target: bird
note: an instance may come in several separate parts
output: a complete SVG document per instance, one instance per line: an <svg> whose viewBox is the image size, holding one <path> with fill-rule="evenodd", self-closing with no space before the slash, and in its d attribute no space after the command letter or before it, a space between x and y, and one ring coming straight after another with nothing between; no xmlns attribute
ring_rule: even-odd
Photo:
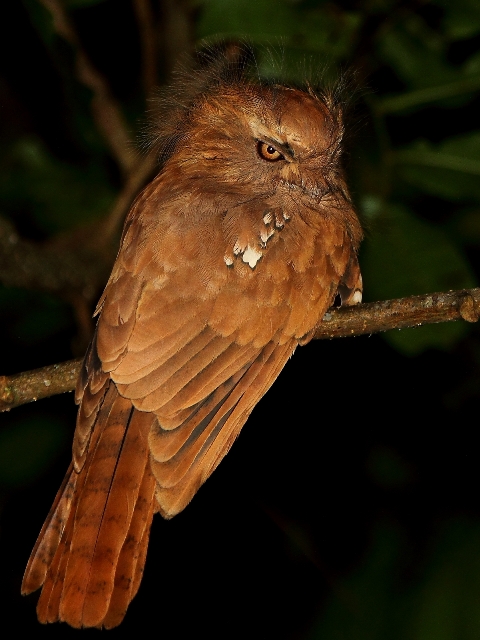
<svg viewBox="0 0 480 640"><path fill-rule="evenodd" d="M339 91L289 86L257 78L226 56L210 57L203 67L174 84L158 111L153 133L161 160L160 172L136 198L126 218L116 261L96 310L97 324L76 388L78 408L71 463L29 559L22 583L23 595L42 588L36 611L41 623L63 621L74 627L112 628L120 624L141 583L154 512L168 520L183 510L228 452L256 404L264 396L298 346L307 345L328 309L334 304L354 305L362 300L362 280L357 256L363 232L349 193L343 165L345 124Z"/></svg>

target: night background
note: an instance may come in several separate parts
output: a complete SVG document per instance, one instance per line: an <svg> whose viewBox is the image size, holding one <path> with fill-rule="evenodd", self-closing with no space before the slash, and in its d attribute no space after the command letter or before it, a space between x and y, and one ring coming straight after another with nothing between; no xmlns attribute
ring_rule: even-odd
<svg viewBox="0 0 480 640"><path fill-rule="evenodd" d="M247 38L255 49L258 68L265 77L295 82L348 72L356 77L355 99L350 109L346 164L352 194L367 234L360 254L365 302L476 286L480 277L480 9L479 0L375 0L334 2L303 0L15 0L4 3L0 25L0 375L7 375L82 356L93 326L90 318L114 258L121 228L116 199L134 173L142 186L154 173L140 144L153 87L167 83L178 56L208 43ZM121 626L107 633L113 637L152 633L163 638L277 638L309 640L466 640L480 639L480 457L477 432L480 395L480 333L477 325L456 322L365 337L313 342L298 351L248 421L230 453L185 511L169 522L154 518L144 580ZM36 596L20 597L20 584L28 557L69 463L76 410L71 393L16 408L0 415L1 626L36 637L69 637L79 633L63 624L40 626L35 619ZM107 103L115 106L120 128L116 147L109 142L98 118Z"/></svg>

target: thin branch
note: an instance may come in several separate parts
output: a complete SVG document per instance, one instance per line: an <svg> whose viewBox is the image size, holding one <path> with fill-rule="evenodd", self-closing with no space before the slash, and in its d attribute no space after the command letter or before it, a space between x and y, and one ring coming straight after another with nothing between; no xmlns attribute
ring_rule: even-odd
<svg viewBox="0 0 480 640"><path fill-rule="evenodd" d="M316 329L314 339L327 339L341 337L357 336L376 333L394 329L399 329L463 319L469 322L477 322L480 317L480 288L436 293L371 303L331 310L325 316L322 322Z"/></svg>
<svg viewBox="0 0 480 640"><path fill-rule="evenodd" d="M21 238L11 223L0 216L0 282L6 286L14 286L62 295L69 294L73 291L81 292L86 299L94 297L102 283L108 275L108 269L114 256L107 262L106 257L99 252L93 252L85 247L85 243L80 241L79 232L69 237L63 236L56 242L39 243Z"/></svg>
<svg viewBox="0 0 480 640"><path fill-rule="evenodd" d="M74 28L64 7L59 0L39 0L52 15L54 28L58 34L71 44L76 54L76 66L78 79L93 92L92 110L95 123L107 142L115 158L124 172L128 172L135 162L134 146L129 134L127 127L119 106L111 94L109 87L102 75L96 70L82 47Z"/></svg>
<svg viewBox="0 0 480 640"><path fill-rule="evenodd" d="M118 195L115 203L110 212L100 224L98 235L92 239L92 246L100 249L111 241L120 229L125 217L129 210L135 197L151 176L157 166L157 152L153 150L139 162L137 166L130 172L122 189Z"/></svg>
<svg viewBox="0 0 480 640"><path fill-rule="evenodd" d="M133 6L137 19L141 45L142 57L142 78L145 95L148 96L152 93L153 88L157 85L157 42L156 37L158 30L156 27L154 16L151 4L151 0L133 0Z"/></svg>
<svg viewBox="0 0 480 640"><path fill-rule="evenodd" d="M425 149L403 149L395 152L394 159L397 163L438 168L453 171L457 171L477 176L480 176L480 161L462 156Z"/></svg>
<svg viewBox="0 0 480 640"><path fill-rule="evenodd" d="M189 2L185 0L160 0L160 7L161 19L163 30L163 52L164 68L168 79L177 62L183 54L191 51L193 42L192 10Z"/></svg>
<svg viewBox="0 0 480 640"><path fill-rule="evenodd" d="M94 224L79 228L44 243L40 243L21 238L8 220L0 216L0 282L6 286L14 286L57 294L69 298L80 293L85 300L90 301L98 294L98 290L106 281L116 253L116 239L126 214L137 194L154 172L157 158L152 151L130 172L110 211L104 219Z"/></svg>
<svg viewBox="0 0 480 640"><path fill-rule="evenodd" d="M77 359L10 376L0 376L0 411L8 411L12 408L47 397L65 392L72 391L75 387L83 359Z"/></svg>
<svg viewBox="0 0 480 640"><path fill-rule="evenodd" d="M477 92L480 88L480 74L468 76L445 84L415 90L395 95L387 96L380 99L377 104L377 113L381 115L400 111L421 106L465 94Z"/></svg>
<svg viewBox="0 0 480 640"><path fill-rule="evenodd" d="M480 317L480 288L430 294L329 310L315 332L314 339L326 339L356 336L428 324L452 321L461 319L471 322L477 322ZM22 404L60 393L73 390L80 370L81 360L77 359L31 371L9 376L0 377L0 411L7 411Z"/></svg>

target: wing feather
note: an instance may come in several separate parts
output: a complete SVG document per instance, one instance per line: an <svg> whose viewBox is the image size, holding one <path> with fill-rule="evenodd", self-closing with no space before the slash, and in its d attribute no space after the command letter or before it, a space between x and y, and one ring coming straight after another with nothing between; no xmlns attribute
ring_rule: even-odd
<svg viewBox="0 0 480 640"><path fill-rule="evenodd" d="M194 459L179 481L174 486L163 486L161 480L158 483L156 495L162 515L166 518L171 518L185 507L199 488L210 475L228 451L257 402L264 395L276 378L288 359L294 352L297 342L291 341L279 347L272 344L268 345L238 382L236 386L219 408L202 437L201 447L192 448L188 454L196 453ZM152 459L152 469L158 481L158 475L162 475L161 464Z"/></svg>
<svg viewBox="0 0 480 640"><path fill-rule="evenodd" d="M129 346L129 357L125 359L115 368L114 375L116 381L120 384L131 384L139 379L148 375L166 363L168 359L174 356L183 348L198 336L203 330L205 326L203 322L195 318L180 326L169 335L161 338L152 344L146 346L141 350L136 351L130 350L130 343Z"/></svg>
<svg viewBox="0 0 480 640"><path fill-rule="evenodd" d="M164 414L170 415L195 404L201 401L215 391L223 383L257 356L259 350L249 346L240 346L232 342L215 360L205 360L205 366L201 371L201 375L191 375L189 370L188 375L189 380L177 394L167 403L162 408L158 415Z"/></svg>
<svg viewBox="0 0 480 640"><path fill-rule="evenodd" d="M127 231L123 242L128 244L127 259L117 267L106 290L98 330L101 339L100 358L122 397L131 400L137 411L155 413L149 437L152 470L158 484L156 492L162 514L169 517L183 508L228 450L254 406L270 386L299 342L307 337L331 303L352 251L344 230L333 218L319 216L317 211L307 211L296 222L277 233L269 251L253 269L238 258L230 270L223 261L223 249L212 242L212 249L207 251L209 236L204 236L194 252L186 236L182 261L171 245L171 236L177 234L180 218L167 221L157 237L147 242L147 222ZM149 258L134 258L133 245L141 252L149 252ZM142 283L129 287L127 274ZM144 272L137 272L141 263Z"/></svg>
<svg viewBox="0 0 480 640"><path fill-rule="evenodd" d="M153 394L158 403L157 408L167 401L161 399L161 391L168 399L168 394L175 394L179 387L175 387L172 378L177 377L177 384L183 384L177 373L187 366L196 358L202 360L202 352L206 351L213 341L211 352L215 353L225 347L228 343L221 344L213 332L205 330L186 343L161 365L144 376L140 375L132 383L124 384L117 380L115 372L111 372L112 378L117 384L121 394L137 401L136 406L141 410L154 410L155 406L147 407L148 401Z"/></svg>
<svg viewBox="0 0 480 640"><path fill-rule="evenodd" d="M201 431L208 425L227 396L247 370L247 365L218 387L213 393L202 402L197 404L196 409L181 413L186 415L185 420L172 429L164 426L164 420L161 425L158 420L150 432L149 444L152 457L159 462L166 462L176 455L195 430Z"/></svg>

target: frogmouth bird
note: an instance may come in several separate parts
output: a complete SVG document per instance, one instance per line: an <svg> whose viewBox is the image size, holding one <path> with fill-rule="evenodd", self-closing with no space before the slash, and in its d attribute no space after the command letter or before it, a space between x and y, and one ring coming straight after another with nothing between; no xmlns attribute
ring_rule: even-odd
<svg viewBox="0 0 480 640"><path fill-rule="evenodd" d="M36 611L41 622L64 621L74 627L114 627L120 623L141 582L153 514L158 512L167 520L182 511L227 453L256 404L269 389L298 345L306 344L336 297L345 305L361 301L362 283L356 254L363 234L349 195L342 167L343 110L335 92L306 90L255 80L227 60L171 91L156 125L156 141L161 149L162 169L136 200L127 216L115 265L96 310L98 321L75 392L79 409L73 445L73 459L28 562L22 586L23 594L42 588Z"/></svg>

